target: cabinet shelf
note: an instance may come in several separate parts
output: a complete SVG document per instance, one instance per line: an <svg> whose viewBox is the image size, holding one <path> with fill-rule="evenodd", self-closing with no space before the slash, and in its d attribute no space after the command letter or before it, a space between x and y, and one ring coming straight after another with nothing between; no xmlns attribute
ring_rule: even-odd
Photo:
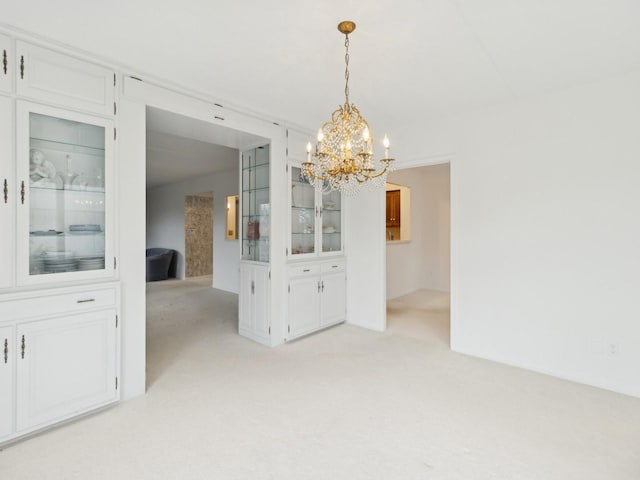
<svg viewBox="0 0 640 480"><path fill-rule="evenodd" d="M30 185L30 190L35 192L40 191L58 191L67 193L78 194L100 194L104 195L105 191L104 187L89 187L91 186L84 187L76 186L72 186L72 188L65 188L58 186L44 186Z"/></svg>
<svg viewBox="0 0 640 480"><path fill-rule="evenodd" d="M30 137L30 144L31 148L38 148L58 151L66 153L72 153L104 157L105 153L105 149L104 146L99 146L85 145L47 139L35 137Z"/></svg>

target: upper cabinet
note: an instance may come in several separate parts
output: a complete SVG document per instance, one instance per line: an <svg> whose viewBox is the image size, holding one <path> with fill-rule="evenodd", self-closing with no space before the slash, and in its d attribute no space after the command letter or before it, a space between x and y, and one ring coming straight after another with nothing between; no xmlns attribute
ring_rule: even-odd
<svg viewBox="0 0 640 480"><path fill-rule="evenodd" d="M242 259L248 261L269 262L270 252L270 244L269 240L270 232L270 153L269 144L242 152Z"/></svg>
<svg viewBox="0 0 640 480"><path fill-rule="evenodd" d="M113 115L115 110L115 75L114 71L88 62L21 41L16 41L15 68L17 94L20 96L104 115Z"/></svg>
<svg viewBox="0 0 640 480"><path fill-rule="evenodd" d="M110 277L114 274L115 262L114 251L113 184L114 126L111 120L18 100L16 133L17 138L16 191L13 197L17 205L16 262L18 285Z"/></svg>
<svg viewBox="0 0 640 480"><path fill-rule="evenodd" d="M12 120L13 116L12 99L0 96L0 213L0 229L3 233L0 236L0 273L0 289L11 287L13 275L12 265L13 261L13 235L6 233L12 231L13 219L13 210L15 202L15 186L13 170L13 129Z"/></svg>
<svg viewBox="0 0 640 480"><path fill-rule="evenodd" d="M0 92L11 92L11 84L13 73L15 70L15 66L13 63L13 58L11 46L11 38L0 33L0 52L1 56L0 71Z"/></svg>
<svg viewBox="0 0 640 480"><path fill-rule="evenodd" d="M339 191L324 192L318 191L309 184L303 176L301 166L291 165L289 170L291 191L290 200L290 211L291 219L290 242L288 253L290 258L304 258L322 255L339 255L343 253L342 234L343 226L342 197Z"/></svg>

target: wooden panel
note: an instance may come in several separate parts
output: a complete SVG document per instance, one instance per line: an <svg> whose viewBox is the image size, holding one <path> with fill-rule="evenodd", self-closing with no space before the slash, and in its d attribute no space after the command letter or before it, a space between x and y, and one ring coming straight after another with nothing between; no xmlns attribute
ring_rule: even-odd
<svg viewBox="0 0 640 480"><path fill-rule="evenodd" d="M13 113L12 102L9 98L0 97L0 229L3 233L0 236L0 278L0 288L7 288L12 286L13 274L13 235L8 232L13 232L13 209L18 198L16 190L13 169L13 132L12 117ZM4 195L5 181L7 190L6 200Z"/></svg>
<svg viewBox="0 0 640 480"><path fill-rule="evenodd" d="M16 354L14 346L14 331L13 327L0 328L0 440L13 432L13 393L14 389L13 378L13 371Z"/></svg>
<svg viewBox="0 0 640 480"><path fill-rule="evenodd" d="M13 300L4 301L0 301L0 318L8 320L18 320L33 317L40 316L44 313L49 316L59 314L79 312L89 309L103 308L116 305L117 293L114 287L100 289L90 290L80 292L63 294L51 294L47 295L41 292L40 296Z"/></svg>
<svg viewBox="0 0 640 480"><path fill-rule="evenodd" d="M16 45L16 62L17 66L16 77L17 93L22 96L46 101L57 104L107 115L113 115L115 92L113 71L97 65L24 42L18 41Z"/></svg>
<svg viewBox="0 0 640 480"><path fill-rule="evenodd" d="M386 191L386 227L400 227L400 190L395 190L391 191Z"/></svg>
<svg viewBox="0 0 640 480"><path fill-rule="evenodd" d="M10 37L0 34L0 91L7 92L11 92L12 81L13 73L15 70L14 58L12 52Z"/></svg>
<svg viewBox="0 0 640 480"><path fill-rule="evenodd" d="M316 330L320 327L320 305L319 276L304 277L298 278L290 282L290 288L288 306L290 331L289 338L292 338L312 332Z"/></svg>
<svg viewBox="0 0 640 480"><path fill-rule="evenodd" d="M115 321L116 310L105 310L23 324L17 327L17 420L17 431L23 431L74 415L117 399L116 385L117 345Z"/></svg>
<svg viewBox="0 0 640 480"><path fill-rule="evenodd" d="M213 197L194 195L187 195L185 198L185 276L190 277L209 275L213 273Z"/></svg>

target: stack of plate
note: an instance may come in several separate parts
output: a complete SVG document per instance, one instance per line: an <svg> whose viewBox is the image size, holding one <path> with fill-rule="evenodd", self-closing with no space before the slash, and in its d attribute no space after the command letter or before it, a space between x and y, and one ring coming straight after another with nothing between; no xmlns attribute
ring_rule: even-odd
<svg viewBox="0 0 640 480"><path fill-rule="evenodd" d="M51 251L44 254L44 271L47 273L60 273L64 272L77 271L78 267L78 263L74 251Z"/></svg>
<svg viewBox="0 0 640 480"><path fill-rule="evenodd" d="M93 270L100 270L105 268L105 260L103 256L101 257L86 257L78 258L77 263L78 261L78 270L82 271Z"/></svg>

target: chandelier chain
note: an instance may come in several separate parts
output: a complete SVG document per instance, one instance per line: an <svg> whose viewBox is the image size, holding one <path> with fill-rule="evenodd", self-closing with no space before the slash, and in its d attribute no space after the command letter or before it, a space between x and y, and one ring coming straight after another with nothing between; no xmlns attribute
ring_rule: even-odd
<svg viewBox="0 0 640 480"><path fill-rule="evenodd" d="M345 90L346 104L349 104L349 37L347 33L345 36L345 47L346 51L345 56Z"/></svg>

